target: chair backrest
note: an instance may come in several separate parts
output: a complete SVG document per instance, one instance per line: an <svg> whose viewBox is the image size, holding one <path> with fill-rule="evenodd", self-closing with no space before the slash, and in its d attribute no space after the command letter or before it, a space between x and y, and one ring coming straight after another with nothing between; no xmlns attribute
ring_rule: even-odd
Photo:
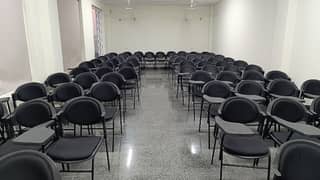
<svg viewBox="0 0 320 180"><path fill-rule="evenodd" d="M231 83L235 84L239 82L239 77L236 75L237 74L231 71L224 71L222 72L221 72L218 74L216 79L222 81L224 81L233 82Z"/></svg>
<svg viewBox="0 0 320 180"><path fill-rule="evenodd" d="M89 68L87 69L95 68L96 67L94 63L89 61L83 61L85 62L81 62L78 66L78 67Z"/></svg>
<svg viewBox="0 0 320 180"><path fill-rule="evenodd" d="M301 91L304 93L308 93L316 96L320 96L320 80L312 79L306 81L302 84L301 89Z"/></svg>
<svg viewBox="0 0 320 180"><path fill-rule="evenodd" d="M127 63L129 63L134 67L139 67L140 66L139 59L137 56L131 56L127 58Z"/></svg>
<svg viewBox="0 0 320 180"><path fill-rule="evenodd" d="M112 69L113 69L117 66L113 66L115 65L109 60L107 61L102 64L102 67L108 67Z"/></svg>
<svg viewBox="0 0 320 180"><path fill-rule="evenodd" d="M13 120L17 122L20 125L29 128L31 128L41 124L49 121L52 120L53 116L54 113L53 108L49 103L43 100L37 99L35 99L22 104L18 106L15 110L13 114Z"/></svg>
<svg viewBox="0 0 320 180"><path fill-rule="evenodd" d="M103 63L104 62L108 60L109 59L104 56L102 56L95 59L92 59L90 62L94 64L95 67L100 67Z"/></svg>
<svg viewBox="0 0 320 180"><path fill-rule="evenodd" d="M225 68L224 66L224 71L230 71L236 73L237 75L241 75L242 72L241 71L239 68L240 67L235 66L231 64L227 65Z"/></svg>
<svg viewBox="0 0 320 180"><path fill-rule="evenodd" d="M69 74L73 77L79 76L78 75L83 73L91 71L88 69L90 68L82 67L79 67L72 69Z"/></svg>
<svg viewBox="0 0 320 180"><path fill-rule="evenodd" d="M177 54L177 55L185 57L187 56L187 52L183 51L179 51Z"/></svg>
<svg viewBox="0 0 320 180"><path fill-rule="evenodd" d="M197 71L193 73L191 77L191 80L196 81L201 81L206 83L212 80L212 78L210 74L208 72L204 71Z"/></svg>
<svg viewBox="0 0 320 180"><path fill-rule="evenodd" d="M151 58L151 59L155 58L155 54L153 52L149 51L147 52L146 52L144 57L147 58Z"/></svg>
<svg viewBox="0 0 320 180"><path fill-rule="evenodd" d="M278 79L271 81L272 82L268 85L267 89L269 92L270 93L282 96L289 96L298 97L299 95L299 90L296 85L292 82L288 80L282 79Z"/></svg>
<svg viewBox="0 0 320 180"><path fill-rule="evenodd" d="M39 98L47 97L47 92L45 87L43 84L35 82L30 82L32 83L27 83L22 85L18 87L12 95L12 98L15 106L17 105L15 104L17 100L25 102L31 100Z"/></svg>
<svg viewBox="0 0 320 180"><path fill-rule="evenodd" d="M202 90L203 94L212 97L227 98L231 96L232 96L232 92L230 86L223 82L219 81L211 81L204 85L204 86Z"/></svg>
<svg viewBox="0 0 320 180"><path fill-rule="evenodd" d="M110 82L100 82L95 84L90 88L89 95L94 98L102 102L108 102L113 101L120 98L120 91L119 89L114 83Z"/></svg>
<svg viewBox="0 0 320 180"><path fill-rule="evenodd" d="M129 67L133 68L134 67L131 63L125 62L124 62L120 64L119 67L120 69L124 67Z"/></svg>
<svg viewBox="0 0 320 180"><path fill-rule="evenodd" d="M229 57L225 57L224 60L226 62L230 64L232 64L236 61L234 59Z"/></svg>
<svg viewBox="0 0 320 180"><path fill-rule="evenodd" d="M192 64L180 64L180 73L192 73L196 71L196 67Z"/></svg>
<svg viewBox="0 0 320 180"><path fill-rule="evenodd" d="M310 108L311 111L315 113L319 116L320 114L320 97L316 98L312 101Z"/></svg>
<svg viewBox="0 0 320 180"><path fill-rule="evenodd" d="M79 125L90 125L94 124L101 123L103 119L103 111L104 113L103 105L97 100L91 97L81 96L83 97L77 97L70 100L66 102L63 108L62 108L58 118L62 120L65 120L74 124Z"/></svg>
<svg viewBox="0 0 320 180"><path fill-rule="evenodd" d="M168 51L166 55L169 59L170 58L175 55L178 54L174 51Z"/></svg>
<svg viewBox="0 0 320 180"><path fill-rule="evenodd" d="M264 96L265 95L264 88L261 84L255 81L245 80L237 84L236 88L236 92L240 93L241 94L249 95L253 95Z"/></svg>
<svg viewBox="0 0 320 180"><path fill-rule="evenodd" d="M266 79L269 80L283 79L287 80L291 80L287 74L281 71L271 71L266 74Z"/></svg>
<svg viewBox="0 0 320 180"><path fill-rule="evenodd" d="M138 76L134 68L130 67L122 67L124 68L120 68L119 73L127 80L137 80L138 78Z"/></svg>
<svg viewBox="0 0 320 180"><path fill-rule="evenodd" d="M248 64L246 61L240 60L236 60L238 61L233 62L233 66L234 65L238 67L245 68L245 67L249 65Z"/></svg>
<svg viewBox="0 0 320 180"><path fill-rule="evenodd" d="M308 119L307 110L305 106L301 103L295 100L288 98L278 98L269 103L267 110L268 115L270 115L275 116L287 121L292 122L296 122L305 121Z"/></svg>
<svg viewBox="0 0 320 180"><path fill-rule="evenodd" d="M245 70L242 76L243 81L244 80L248 80L259 81L264 82L265 78L264 80L264 76L260 71L252 70L247 70L246 72Z"/></svg>
<svg viewBox="0 0 320 180"><path fill-rule="evenodd" d="M138 57L139 60L142 60L144 56L144 55L142 51L138 51L133 54Z"/></svg>
<svg viewBox="0 0 320 180"><path fill-rule="evenodd" d="M221 55L217 54L219 55L215 55L215 59L220 60L218 61L223 61L225 57L226 56Z"/></svg>
<svg viewBox="0 0 320 180"><path fill-rule="evenodd" d="M264 73L264 72L263 68L259 66L254 64L249 64L251 65L247 65L245 68L245 71L254 70L262 73L263 75Z"/></svg>
<svg viewBox="0 0 320 180"><path fill-rule="evenodd" d="M222 61L220 60L215 57L210 56L207 58L207 62L211 64L217 65L218 63L218 62Z"/></svg>
<svg viewBox="0 0 320 180"><path fill-rule="evenodd" d="M216 63L216 67L217 66L223 67L223 68L228 66L230 64L226 61L222 60L223 61L219 61Z"/></svg>
<svg viewBox="0 0 320 180"><path fill-rule="evenodd" d="M118 85L116 86L120 89L125 85L126 81L124 77L120 73L116 72L110 72L112 73L105 74L101 79L102 82L106 82L105 81L114 83L116 85Z"/></svg>
<svg viewBox="0 0 320 180"><path fill-rule="evenodd" d="M83 90L81 86L75 83L66 83L59 86L55 89L50 97L50 101L61 102L65 102L71 99L76 97L83 96L84 94Z"/></svg>
<svg viewBox="0 0 320 180"><path fill-rule="evenodd" d="M156 52L156 57L159 58L166 58L166 54L164 52L160 51L158 52Z"/></svg>
<svg viewBox="0 0 320 180"><path fill-rule="evenodd" d="M103 67L101 67L98 69L97 70L95 73L98 78L100 78L104 75L108 73L113 72L113 69L111 67L105 66Z"/></svg>
<svg viewBox="0 0 320 180"><path fill-rule="evenodd" d="M71 79L69 75L65 73L60 72L58 73L51 74L50 77L49 75L45 82L46 85L52 87L57 87L55 86L59 84L71 82Z"/></svg>
<svg viewBox="0 0 320 180"><path fill-rule="evenodd" d="M117 56L116 56L112 58L111 57L110 61L113 65L114 67L118 67L118 65L119 65L121 61L119 57Z"/></svg>
<svg viewBox="0 0 320 180"><path fill-rule="evenodd" d="M277 170L281 173L280 177L275 176L273 180L303 180L301 179L310 180L316 180L320 179L320 171L318 170L320 165L320 144L311 141L303 140L293 140L295 141L290 141L282 145L278 151L276 159L277 159Z"/></svg>
<svg viewBox="0 0 320 180"><path fill-rule="evenodd" d="M0 158L0 169L1 179L6 180L61 180L60 174L55 164L49 157L42 153L36 151L26 150L22 150L24 151L19 151L8 154Z"/></svg>
<svg viewBox="0 0 320 180"><path fill-rule="evenodd" d="M92 85L93 84L99 81L99 79L95 74L90 72L85 72L87 73L83 73L77 76L74 80L75 83L79 84L82 88L86 90L86 89L90 89Z"/></svg>
<svg viewBox="0 0 320 180"><path fill-rule="evenodd" d="M114 52L111 52L105 55L105 56L110 58L110 59L114 57L118 56L118 54Z"/></svg>
<svg viewBox="0 0 320 180"><path fill-rule="evenodd" d="M251 100L241 97L230 97L221 105L218 111L223 120L230 122L239 123L249 123L258 121L261 117L259 109L257 104Z"/></svg>

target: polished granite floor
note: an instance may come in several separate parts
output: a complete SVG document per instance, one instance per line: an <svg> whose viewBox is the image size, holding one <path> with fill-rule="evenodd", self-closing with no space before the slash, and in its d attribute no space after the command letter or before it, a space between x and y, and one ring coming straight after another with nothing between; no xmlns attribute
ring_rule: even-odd
<svg viewBox="0 0 320 180"><path fill-rule="evenodd" d="M197 130L198 121L194 122L192 112L187 112L187 107L182 105L181 100L175 99L175 91L167 75L166 71L160 70L149 70L144 73L142 81L141 102L137 105L136 109L129 109L128 112L123 135L117 135L115 143L115 152L110 152L111 162L111 171L107 171L106 157L104 152L99 152L96 158L95 180L102 180L108 179L117 180L202 180L212 180L219 179L219 162L216 155L213 166L210 162L212 150L208 150L207 141L206 123L203 126L203 132L199 133ZM257 170L225 167L224 170L224 180L266 180L266 170ZM90 180L90 174L78 174L66 173L62 175L64 180ZM248 162L226 156L224 161L235 163L244 163ZM90 162L79 165L70 166L76 168L83 168L90 167ZM266 166L266 161L262 161L259 165Z"/></svg>

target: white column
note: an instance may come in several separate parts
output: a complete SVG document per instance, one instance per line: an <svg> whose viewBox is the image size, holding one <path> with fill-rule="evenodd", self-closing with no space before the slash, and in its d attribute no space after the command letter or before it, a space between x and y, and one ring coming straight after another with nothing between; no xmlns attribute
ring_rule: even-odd
<svg viewBox="0 0 320 180"><path fill-rule="evenodd" d="M32 79L34 81L38 81L43 82L49 74L57 72L63 71L63 60L62 55L60 34L58 13L57 4L57 0L23 0L23 6L24 18L29 57Z"/></svg>

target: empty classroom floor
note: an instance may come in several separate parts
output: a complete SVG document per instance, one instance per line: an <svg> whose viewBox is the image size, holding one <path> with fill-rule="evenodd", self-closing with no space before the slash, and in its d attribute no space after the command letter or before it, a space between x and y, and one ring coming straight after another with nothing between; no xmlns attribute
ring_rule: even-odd
<svg viewBox="0 0 320 180"><path fill-rule="evenodd" d="M188 114L187 107L182 105L181 99L177 100L175 96L175 89L165 70L146 70L142 78L141 103L138 104L134 111L129 104L129 107L123 135L117 135L115 142L115 152L110 152L111 162L111 171L108 173L105 152L98 152L96 159L95 176L96 180L103 180L107 179L118 180L201 180L212 180L219 179L219 172L220 164L216 154L213 166L210 164L212 149L208 150L207 137L207 124L203 122L202 133L198 133L198 114L195 123L193 120L192 110ZM223 175L225 180L233 179L246 180L264 180L267 174L267 170L255 170L243 168L224 167ZM62 180L85 180L90 179L90 173L79 174L65 173ZM249 162L225 156L224 162L240 163L241 164ZM74 165L71 167L80 168L90 168L90 161L80 165ZM267 166L265 159L259 164L262 166ZM109 137L109 145L111 141L111 134ZM117 128L117 134L121 133ZM119 122L117 117L116 122Z"/></svg>

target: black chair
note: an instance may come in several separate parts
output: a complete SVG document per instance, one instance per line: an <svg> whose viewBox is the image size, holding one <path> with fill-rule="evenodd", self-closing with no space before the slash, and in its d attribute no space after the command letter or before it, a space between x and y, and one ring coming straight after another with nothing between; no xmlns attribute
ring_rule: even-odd
<svg viewBox="0 0 320 180"><path fill-rule="evenodd" d="M315 98L312 102L310 106L310 113L312 113L312 117L311 117L314 122L314 125L318 127L320 127L320 97L316 97L318 98Z"/></svg>
<svg viewBox="0 0 320 180"><path fill-rule="evenodd" d="M301 87L301 92L300 96L301 98L305 98L314 99L320 96L320 80L313 79L309 79L311 80L308 80L304 82L303 83Z"/></svg>
<svg viewBox="0 0 320 180"><path fill-rule="evenodd" d="M155 68L156 62L156 58L154 53L150 51L149 51L145 53L144 58L145 63L147 66L147 63L152 63L153 64L153 68Z"/></svg>
<svg viewBox="0 0 320 180"><path fill-rule="evenodd" d="M86 91L91 88L92 84L93 84L99 81L99 79L95 74L90 72L85 72L87 73L83 73L79 75L74 79L74 83L77 83L78 84Z"/></svg>
<svg viewBox="0 0 320 180"><path fill-rule="evenodd" d="M120 58L117 56L112 58L111 57L110 61L113 65L116 69L117 68L121 62Z"/></svg>
<svg viewBox="0 0 320 180"><path fill-rule="evenodd" d="M119 55L115 52L109 52L111 53L107 53L105 56L111 59L112 58L117 56Z"/></svg>
<svg viewBox="0 0 320 180"><path fill-rule="evenodd" d="M230 86L223 82L219 81L211 81L206 84L205 85L202 90L203 97L201 103L200 115L199 124L199 133L201 130L202 113L203 111L205 102L208 103L207 119L208 127L208 148L210 149L211 140L211 136L210 132L212 127L210 118L211 116L215 116L217 113L218 108L225 100L226 99L234 95L233 94L233 93Z"/></svg>
<svg viewBox="0 0 320 180"><path fill-rule="evenodd" d="M233 65L237 66L240 70L244 70L246 67L247 65L248 67L248 63L246 61L240 60L236 60L238 61L233 62Z"/></svg>
<svg viewBox="0 0 320 180"><path fill-rule="evenodd" d="M180 51L176 53L178 54L177 55L182 57L186 57L188 53L185 51Z"/></svg>
<svg viewBox="0 0 320 180"><path fill-rule="evenodd" d="M93 62L89 61L83 61L85 62L81 62L78 66L78 67L83 68L92 69L96 68L95 64Z"/></svg>
<svg viewBox="0 0 320 180"><path fill-rule="evenodd" d="M19 134L23 133L26 129L29 129L44 123L50 122L55 119L55 112L52 106L47 102L43 100L39 99L35 99L24 103L18 106L12 114L13 115L10 115L6 121L8 130L10 134L14 134L14 126L17 125L18 127L18 132Z"/></svg>
<svg viewBox="0 0 320 180"><path fill-rule="evenodd" d="M276 159L276 163L277 168L275 172L273 180L299 180L303 179L308 180L316 180L320 179L320 173L318 170L320 159L320 144L311 141L301 140L295 140L284 144L281 147L278 151Z"/></svg>
<svg viewBox="0 0 320 180"><path fill-rule="evenodd" d="M26 150L22 150L24 151L19 151L8 154L0 158L0 169L1 179L8 180L61 180L61 177L57 169L55 164L49 157L42 153L36 151Z"/></svg>
<svg viewBox="0 0 320 180"><path fill-rule="evenodd" d="M232 87L234 87L240 80L236 73L235 73L231 71L225 71L221 72L217 75L216 80L222 81L226 83Z"/></svg>
<svg viewBox="0 0 320 180"><path fill-rule="evenodd" d="M166 55L167 59L169 59L175 55L178 54L174 51L168 51Z"/></svg>
<svg viewBox="0 0 320 180"><path fill-rule="evenodd" d="M212 64L207 64L203 66L202 69L202 70L210 73L213 79L215 79L217 75L218 75L220 71L218 67Z"/></svg>
<svg viewBox="0 0 320 180"><path fill-rule="evenodd" d="M215 64L220 70L224 70L228 65L229 67L229 63L223 60L220 60L215 63Z"/></svg>
<svg viewBox="0 0 320 180"><path fill-rule="evenodd" d="M138 51L133 54L138 57L140 62L143 60L144 54L142 51Z"/></svg>
<svg viewBox="0 0 320 180"><path fill-rule="evenodd" d="M289 80L291 80L289 76L285 73L281 71L279 71L273 70L275 71L271 71L266 74L266 78L265 79L269 81L272 81L278 79L283 79L291 81Z"/></svg>
<svg viewBox="0 0 320 180"><path fill-rule="evenodd" d="M140 95L139 80L138 76L134 68L130 67L122 67L124 68L120 68L119 73L125 78L126 84L120 89L124 90L125 95L126 97L127 90L131 91L133 95L133 108L135 108L136 102L136 94L139 102L140 100Z"/></svg>
<svg viewBox="0 0 320 180"><path fill-rule="evenodd" d="M79 97L85 95L81 86L75 83L65 83L55 89L52 94L49 95L49 100L56 109L57 113L60 110L64 103L76 97Z"/></svg>
<svg viewBox="0 0 320 180"><path fill-rule="evenodd" d="M188 82L190 79L192 73L196 71L196 67L190 62L191 63L183 63L188 61L181 62L176 73L177 78L176 89L176 98L180 97L179 96L179 88L181 92L182 102L184 105L184 98L185 94L184 93L186 92L184 88L187 87L188 87Z"/></svg>
<svg viewBox="0 0 320 180"><path fill-rule="evenodd" d="M61 84L71 82L71 79L69 75L65 73L61 73L62 72L58 73L55 73L49 76L48 77L45 82L46 85L50 87L54 88Z"/></svg>
<svg viewBox="0 0 320 180"><path fill-rule="evenodd" d="M267 110L268 120L265 126L265 130L264 137L270 137L275 143L275 145L280 145L290 140L299 139L307 139L317 141L320 136L320 129L308 124L312 124L311 114L307 110L305 106L301 103L291 98L279 98L272 101L268 106ZM272 127L275 129L272 132Z"/></svg>
<svg viewBox="0 0 320 180"><path fill-rule="evenodd" d="M252 70L246 70L248 71L244 71L244 73L242 75L242 80L246 80L255 81L263 85L265 84L265 81L264 76L260 71Z"/></svg>
<svg viewBox="0 0 320 180"><path fill-rule="evenodd" d="M125 62L124 62L119 65L119 69L126 67L129 67L134 68L134 67L131 63Z"/></svg>
<svg viewBox="0 0 320 180"><path fill-rule="evenodd" d="M47 93L46 88L43 84L35 82L30 82L32 83L27 83L22 85L18 87L12 95L13 104L14 108L16 108L18 104L16 103L19 101L25 102L28 101L35 99L41 98L43 99L47 98Z"/></svg>
<svg viewBox="0 0 320 180"><path fill-rule="evenodd" d="M288 80L282 79L278 79L271 81L271 83L267 86L267 90L269 95L270 100L271 99L285 97L294 99L301 102L304 102L304 100L299 98L300 92L296 85L292 82Z"/></svg>
<svg viewBox="0 0 320 180"><path fill-rule="evenodd" d="M222 179L222 174L223 166L235 167L253 168L257 168L261 169L263 168L258 166L259 159L268 158L268 167L263 169L267 169L268 171L267 179L270 179L271 155L269 148L260 135L247 126L247 124L255 122L260 121L262 116L265 116L260 111L256 103L246 98L238 97L231 97L222 104L219 109L219 115L215 117L215 140L212 157L212 164L213 162L215 149L217 138L220 129L221 130L220 149L219 160L220 158L220 180ZM224 162L224 153L243 159L254 160L253 166L245 166L230 164Z"/></svg>
<svg viewBox="0 0 320 180"><path fill-rule="evenodd" d="M225 58L225 56L221 55L217 54L219 55L216 55L213 57L219 61L223 61Z"/></svg>
<svg viewBox="0 0 320 180"><path fill-rule="evenodd" d="M83 67L79 67L72 69L69 74L72 78L74 78L80 74L87 72L90 72L89 68Z"/></svg>
<svg viewBox="0 0 320 180"><path fill-rule="evenodd" d="M240 77L242 73L243 72L239 69L240 68L231 64L230 64L226 66L226 68L225 66L223 70L226 71L234 72L234 73Z"/></svg>
<svg viewBox="0 0 320 180"><path fill-rule="evenodd" d="M225 57L224 60L226 62L230 64L232 64L236 61L234 59L229 57Z"/></svg>
<svg viewBox="0 0 320 180"><path fill-rule="evenodd" d="M119 112L120 118L120 130L122 135L122 120L121 107L122 109L121 102L121 95L120 91L116 85L110 82L101 82L93 85L88 94L90 96L98 100L104 104L105 110L105 122L112 121L112 127L110 128L112 131L112 151L114 151L114 143L115 127L115 123L114 121L116 113Z"/></svg>
<svg viewBox="0 0 320 180"><path fill-rule="evenodd" d="M113 69L111 67L105 66L103 67L98 68L96 72L95 73L98 78L101 79L102 76L111 72L113 72Z"/></svg>
<svg viewBox="0 0 320 180"><path fill-rule="evenodd" d="M161 63L166 67L167 58L165 53L161 51L157 52L155 55L156 59L156 63L161 64Z"/></svg>
<svg viewBox="0 0 320 180"><path fill-rule="evenodd" d="M259 104L265 105L266 104L266 100L265 95L266 95L264 87L259 83L255 81L245 80L243 81L242 81L237 85L235 90L236 92L235 94L238 96L247 98L254 101Z"/></svg>
<svg viewBox="0 0 320 180"><path fill-rule="evenodd" d="M196 101L197 99L202 98L202 89L204 85L208 82L212 80L211 76L208 72L204 71L197 71L192 74L189 82L188 91L188 110L189 112L190 102L191 99L192 99L193 108L193 112L194 122L195 120L195 111L196 113L195 105L200 103L197 103ZM190 96L192 96L192 98L190 99Z"/></svg>
<svg viewBox="0 0 320 180"><path fill-rule="evenodd" d="M89 62L93 63L95 67L99 67L103 65L102 64L108 60L108 58L104 56L100 56L100 57L95 58L97 59L93 59Z"/></svg>
<svg viewBox="0 0 320 180"><path fill-rule="evenodd" d="M99 150L102 144L103 140L105 144L108 168L110 171L109 153L108 148L106 128L105 119L105 114L103 106L99 101L93 98L89 97L77 97L67 102L63 108L58 115L59 121L64 120L76 125L80 126L80 135L76 135L72 137L66 137L62 131L61 137L55 142L50 146L47 152L48 156L52 158L56 162L62 164L62 171L64 172L91 173L91 179L94 180L94 161L96 154ZM83 136L82 131L82 126L87 126L96 125L98 124L102 124L103 132L104 137L94 136ZM70 170L69 164L75 164L83 162L90 161L91 159L91 170ZM68 165L66 169L64 165ZM62 126L61 122L60 124L61 128Z"/></svg>
<svg viewBox="0 0 320 180"><path fill-rule="evenodd" d="M264 74L264 72L263 68L257 65L253 64L250 64L246 66L244 70L246 71L253 70L257 71L263 74Z"/></svg>
<svg viewBox="0 0 320 180"><path fill-rule="evenodd" d="M1 139L0 144L1 144L7 140L8 136L7 128L6 125L6 121L8 114L5 109L3 104L0 104L0 141Z"/></svg>
<svg viewBox="0 0 320 180"><path fill-rule="evenodd" d="M126 110L126 104L127 100L126 94L123 89L125 88L126 84L126 80L123 76L123 75L117 72L113 72L105 75L101 78L101 82L111 82L115 84L121 91L122 89L123 105L123 109L122 107L123 113L123 120L125 123L125 118L126 118L125 114Z"/></svg>

